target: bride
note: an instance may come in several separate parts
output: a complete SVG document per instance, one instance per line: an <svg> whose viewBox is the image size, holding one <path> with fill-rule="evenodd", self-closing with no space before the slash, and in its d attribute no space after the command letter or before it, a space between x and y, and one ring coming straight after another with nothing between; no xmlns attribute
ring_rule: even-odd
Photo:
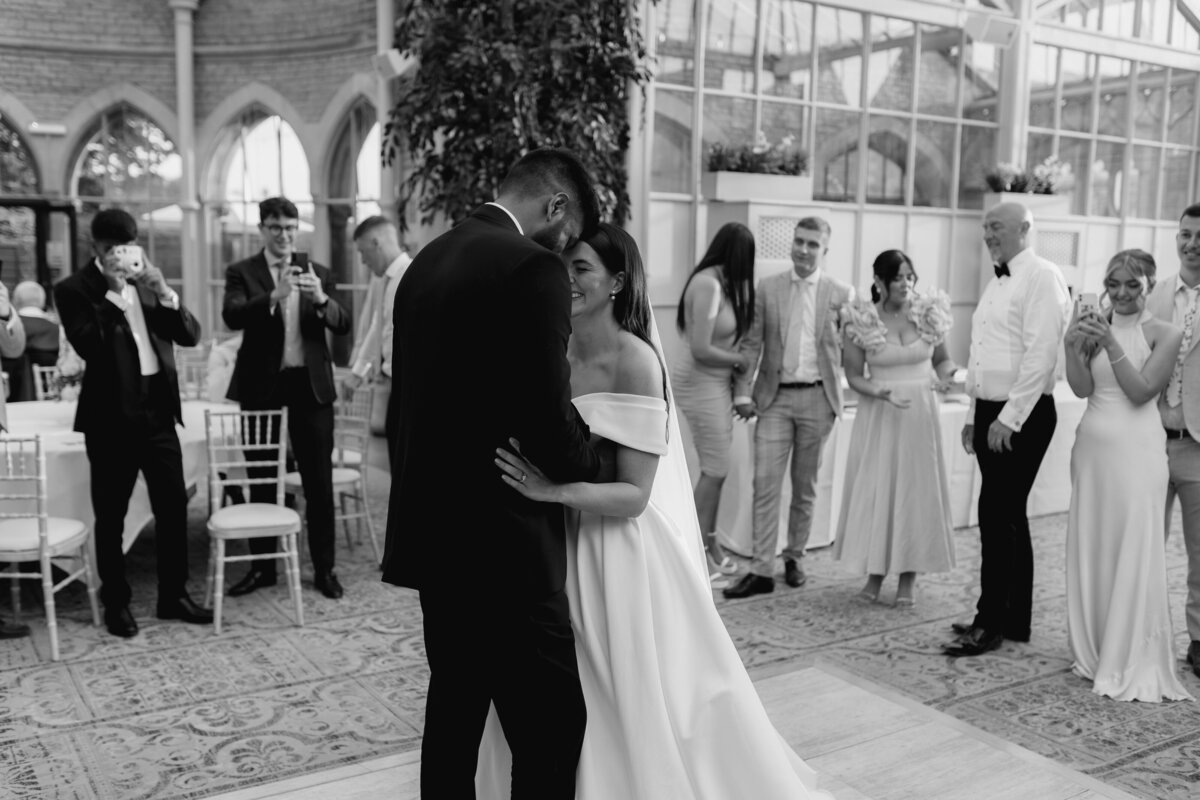
<svg viewBox="0 0 1200 800"><path fill-rule="evenodd" d="M1168 479L1165 433L1154 401L1168 384L1181 344L1183 331L1154 317L1144 307L1148 278L1155 266L1151 254L1135 249L1118 252L1107 265L1104 284L1112 315L1079 307L1066 334L1066 376L1074 394L1089 401L1078 427L1071 456L1072 497L1068 517L1066 564L1069 638L1075 674L1093 681L1093 692L1119 700L1151 702L1192 698L1178 679L1172 648L1171 624L1165 579L1164 516Z"/></svg>
<svg viewBox="0 0 1200 800"><path fill-rule="evenodd" d="M577 800L725 800L736 797L777 800L817 797L815 773L790 749L772 725L715 608L677 422L649 304L641 257L630 235L605 223L595 235L565 253L571 278L573 333L569 344L574 402L594 433L614 449L615 482L554 485L516 451L498 450L496 462L507 485L533 500L561 503L567 507L568 594L588 720L577 777ZM509 797L509 752L493 708L483 735L476 781L479 798Z"/></svg>

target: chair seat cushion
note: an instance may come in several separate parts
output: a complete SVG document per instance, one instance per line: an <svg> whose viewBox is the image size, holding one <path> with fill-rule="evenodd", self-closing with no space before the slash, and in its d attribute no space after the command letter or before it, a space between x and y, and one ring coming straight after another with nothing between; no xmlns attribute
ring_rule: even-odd
<svg viewBox="0 0 1200 800"><path fill-rule="evenodd" d="M39 537L38 522L36 518L21 518L0 520L0 555L16 552L37 553L39 549ZM82 521L67 518L49 517L47 521L49 547L53 549L86 535L88 528Z"/></svg>
<svg viewBox="0 0 1200 800"><path fill-rule="evenodd" d="M232 505L221 508L211 515L208 521L208 530L210 535L226 538L243 538L265 536L276 536L299 532L301 523L300 518L296 511L281 505L253 502Z"/></svg>
<svg viewBox="0 0 1200 800"><path fill-rule="evenodd" d="M362 474L359 470L346 467L334 467L332 471L332 484L337 487L355 483L359 480ZM285 491L289 494L303 494L302 480L299 472L290 472L284 477Z"/></svg>

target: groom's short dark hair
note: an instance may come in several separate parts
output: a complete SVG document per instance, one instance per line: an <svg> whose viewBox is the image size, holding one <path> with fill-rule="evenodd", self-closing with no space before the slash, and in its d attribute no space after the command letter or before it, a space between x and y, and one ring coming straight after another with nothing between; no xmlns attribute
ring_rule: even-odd
<svg viewBox="0 0 1200 800"><path fill-rule="evenodd" d="M531 151L521 158L509 171L500 186L500 194L541 195L549 191L566 191L579 206L582 219L582 230L580 238L586 238L594 233L599 223L599 202L591 177L582 163L574 154L559 148L543 147Z"/></svg>

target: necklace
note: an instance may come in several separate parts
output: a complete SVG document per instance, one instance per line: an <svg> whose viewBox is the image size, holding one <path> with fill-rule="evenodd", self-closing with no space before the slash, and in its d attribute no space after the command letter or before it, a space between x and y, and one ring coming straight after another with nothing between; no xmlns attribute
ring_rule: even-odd
<svg viewBox="0 0 1200 800"><path fill-rule="evenodd" d="M895 310L889 310L886 306L886 304L881 304L881 309L884 314L894 319L899 318L903 309L903 306Z"/></svg>

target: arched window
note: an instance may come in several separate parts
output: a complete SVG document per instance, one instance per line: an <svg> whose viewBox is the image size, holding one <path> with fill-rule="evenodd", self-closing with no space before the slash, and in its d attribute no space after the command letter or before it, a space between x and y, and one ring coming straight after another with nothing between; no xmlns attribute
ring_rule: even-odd
<svg viewBox="0 0 1200 800"><path fill-rule="evenodd" d="M15 125L0 113L0 264L4 265L0 273L10 288L20 280L36 278L37 269L37 219L35 211L31 207L14 202L4 203L5 198L29 197L40 193L40 182L35 163Z"/></svg>
<svg viewBox="0 0 1200 800"><path fill-rule="evenodd" d="M89 251L88 229L95 212L104 207L120 207L131 213L139 223L139 242L147 249L149 258L178 289L181 284L180 233L180 210L178 204L178 183L182 174L182 161L174 144L157 124L133 106L123 103L104 111L94 122L84 137L71 179L70 192L79 201L80 213L78 252Z"/></svg>
<svg viewBox="0 0 1200 800"><path fill-rule="evenodd" d="M212 248L209 260L214 273L210 282L212 308L221 309L225 266L258 252L262 245L258 229L259 219L258 203L270 197L283 196L295 203L300 215L300 228L295 247L300 251L310 250L314 216L308 162L302 145L292 126L280 117L259 106L254 106L241 113L225 130L218 142L214 163L215 195L205 203L208 238Z"/></svg>
<svg viewBox="0 0 1200 800"><path fill-rule="evenodd" d="M0 195L14 196L25 196L38 194L40 190L40 180L34 161L17 129L5 115L0 114Z"/></svg>
<svg viewBox="0 0 1200 800"><path fill-rule="evenodd" d="M381 176L382 168L380 130L374 107L364 100L357 103L347 115L335 140L330 161L328 218L331 248L330 265L340 289L337 299L357 318L365 298L370 273L357 257L353 241L353 230L364 218L381 213ZM335 358L339 363L350 355L351 337L340 337L334 341Z"/></svg>

